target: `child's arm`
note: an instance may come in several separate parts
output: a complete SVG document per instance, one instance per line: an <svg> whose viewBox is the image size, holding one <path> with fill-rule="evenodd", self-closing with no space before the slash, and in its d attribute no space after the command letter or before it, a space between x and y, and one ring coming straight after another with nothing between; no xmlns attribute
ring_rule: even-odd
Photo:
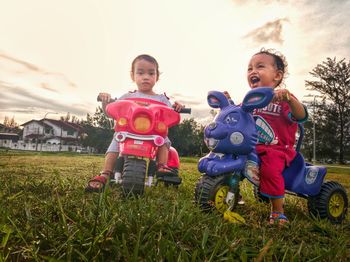
<svg viewBox="0 0 350 262"><path fill-rule="evenodd" d="M98 94L97 100L101 102L102 104L102 108L105 114L107 115L106 112L106 106L110 103L116 100L112 99L110 94L108 93L99 93L99 96Z"/></svg>
<svg viewBox="0 0 350 262"><path fill-rule="evenodd" d="M232 100L230 95L228 91L224 91L223 93L228 100L231 105L235 105L234 104L233 100Z"/></svg>
<svg viewBox="0 0 350 262"><path fill-rule="evenodd" d="M273 101L285 101L288 103L292 114L296 120L301 120L306 118L307 114L305 108L302 103L301 103L293 96L290 93L287 89L275 89L275 95Z"/></svg>
<svg viewBox="0 0 350 262"><path fill-rule="evenodd" d="M181 109L185 107L185 106L180 103L176 101L175 101L173 105L174 110L178 112L182 110Z"/></svg>

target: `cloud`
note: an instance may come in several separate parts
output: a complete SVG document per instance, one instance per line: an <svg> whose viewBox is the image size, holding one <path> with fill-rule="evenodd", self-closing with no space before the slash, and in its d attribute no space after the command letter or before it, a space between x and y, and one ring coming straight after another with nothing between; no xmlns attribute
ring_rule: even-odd
<svg viewBox="0 0 350 262"><path fill-rule="evenodd" d="M263 5L268 4L269 4L277 2L282 4L283 3L287 3L290 1L288 0L276 0L278 1L274 0L260 0L255 2L259 3ZM246 0L232 0L233 3L239 5L243 5L247 4L248 1Z"/></svg>
<svg viewBox="0 0 350 262"><path fill-rule="evenodd" d="M283 23L290 21L286 18L282 18L271 22L268 22L262 26L250 32L243 37L243 38L251 41L252 43L257 44L263 44L268 43L270 42L279 44L283 44Z"/></svg>
<svg viewBox="0 0 350 262"><path fill-rule="evenodd" d="M51 78L59 78L72 88L77 86L67 78L63 74L54 72L50 72L30 63L3 53L0 53L0 68L14 74L19 75L23 75L23 74L27 75L29 74L39 76L44 80L47 80L48 83L43 82L41 87L45 89L49 89L54 90L50 88L50 83Z"/></svg>
<svg viewBox="0 0 350 262"><path fill-rule="evenodd" d="M0 91L2 95L0 97L0 118L13 114L17 122L22 121L26 121L37 118L41 119L46 112L56 112L63 115L68 112L79 117L84 117L94 105L80 99L79 93L75 84L62 74L48 71L25 61L15 58L0 52ZM20 119L18 120L17 115Z"/></svg>
<svg viewBox="0 0 350 262"><path fill-rule="evenodd" d="M184 95L179 93L174 93L170 95L169 96L170 100L173 101L177 101L181 103L181 104L185 104L186 106L190 105L193 106L197 106L203 104L203 102L201 101L195 101L193 97L191 96Z"/></svg>

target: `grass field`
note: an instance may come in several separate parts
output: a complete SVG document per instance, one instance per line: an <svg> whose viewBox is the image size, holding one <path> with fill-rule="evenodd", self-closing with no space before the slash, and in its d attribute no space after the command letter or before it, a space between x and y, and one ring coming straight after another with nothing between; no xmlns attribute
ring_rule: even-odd
<svg viewBox="0 0 350 262"><path fill-rule="evenodd" d="M116 186L108 189L102 194L84 193L84 188L89 178L99 173L103 163L103 156L20 153L1 151L0 156L0 234L1 243L0 261L253 261L350 261L350 224L349 215L342 225L333 225L326 221L316 221L308 215L306 200L291 196L286 199L286 214L291 222L289 227L283 228L272 227L267 225L269 206L255 201L252 192L252 186L247 182L243 182L241 188L246 204L237 210L246 220L246 224L240 225L228 223L217 212L205 213L193 204L194 185L200 175L196 167L197 159L189 158L182 159L181 173L185 182L177 189L160 186L149 189L142 198L122 198L121 189ZM350 187L350 169L331 167L326 178L343 184L349 193Z"/></svg>

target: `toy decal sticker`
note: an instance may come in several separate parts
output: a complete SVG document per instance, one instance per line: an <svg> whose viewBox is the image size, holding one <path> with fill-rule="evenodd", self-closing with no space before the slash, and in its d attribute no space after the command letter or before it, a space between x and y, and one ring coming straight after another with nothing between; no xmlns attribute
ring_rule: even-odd
<svg viewBox="0 0 350 262"><path fill-rule="evenodd" d="M268 144L277 144L278 142L278 138L276 137L274 132L270 125L266 122L264 118L260 116L254 116L255 121L257 130L258 132L258 141L259 143Z"/></svg>
<svg viewBox="0 0 350 262"><path fill-rule="evenodd" d="M259 166L256 162L251 160L247 160L244 172L245 177L256 186L259 186L260 184L259 170Z"/></svg>
<svg viewBox="0 0 350 262"><path fill-rule="evenodd" d="M318 175L318 173L319 169L316 167L311 167L313 168L309 168L307 173L305 177L305 183L309 185L314 183L315 182Z"/></svg>
<svg viewBox="0 0 350 262"><path fill-rule="evenodd" d="M242 133L240 132L235 132L231 134L230 137L230 142L234 145L239 145L243 143L244 139L244 137Z"/></svg>

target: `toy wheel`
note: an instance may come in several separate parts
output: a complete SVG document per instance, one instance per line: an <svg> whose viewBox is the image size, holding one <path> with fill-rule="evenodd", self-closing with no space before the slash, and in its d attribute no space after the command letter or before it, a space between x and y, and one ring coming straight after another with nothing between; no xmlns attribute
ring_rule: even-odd
<svg viewBox="0 0 350 262"><path fill-rule="evenodd" d="M258 188L259 187L254 186L253 188L254 192L253 191L255 199L259 202L264 203L270 203L270 202L269 198L261 194Z"/></svg>
<svg viewBox="0 0 350 262"><path fill-rule="evenodd" d="M322 219L328 219L332 223L341 223L344 219L346 215L348 207L348 199L346 191L342 185L338 183L333 181L325 182L321 187L320 193L318 195L308 198L308 208L310 213L316 217L320 217Z"/></svg>
<svg viewBox="0 0 350 262"><path fill-rule="evenodd" d="M203 175L196 184L195 191L195 201L203 210L210 211L214 209L218 210L220 213L224 213L228 209L228 205L226 202L226 197L229 191L229 187L226 181L226 176L220 176L212 177L205 175ZM239 198L239 188L238 186L234 196L233 203L233 209L235 208L238 202Z"/></svg>
<svg viewBox="0 0 350 262"><path fill-rule="evenodd" d="M124 195L127 196L130 194L137 195L142 195L144 192L144 187L146 171L146 162L145 160L137 159L125 159L124 166L122 181L122 186Z"/></svg>

